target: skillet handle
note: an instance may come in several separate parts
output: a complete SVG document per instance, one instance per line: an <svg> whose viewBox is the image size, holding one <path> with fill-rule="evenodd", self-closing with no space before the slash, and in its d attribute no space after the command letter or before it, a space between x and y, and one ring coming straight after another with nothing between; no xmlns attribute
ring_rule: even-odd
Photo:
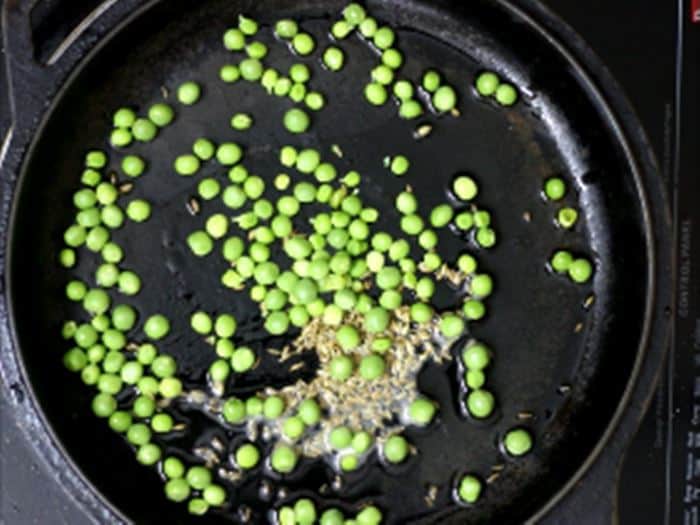
<svg viewBox="0 0 700 525"><path fill-rule="evenodd" d="M14 123L24 125L19 127L32 127L36 125L64 80L91 49L128 18L138 16L142 9L156 0L97 0L92 11L68 21L70 30L45 61L39 60L36 47L42 44L36 40L32 27L33 10L36 3L29 0L5 0L2 10L2 30L6 60L10 105Z"/></svg>
<svg viewBox="0 0 700 525"><path fill-rule="evenodd" d="M17 123L20 116L27 115L43 108L47 99L49 88L56 81L55 68L50 66L43 66L36 61L34 55L34 46L31 27L31 16L32 2L21 0L6 0L3 7L2 16L2 32L4 40L10 106L14 122Z"/></svg>

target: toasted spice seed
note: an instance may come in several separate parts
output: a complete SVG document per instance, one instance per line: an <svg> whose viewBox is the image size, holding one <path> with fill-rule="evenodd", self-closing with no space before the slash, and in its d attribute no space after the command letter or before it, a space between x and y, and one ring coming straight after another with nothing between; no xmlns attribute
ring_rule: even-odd
<svg viewBox="0 0 700 525"><path fill-rule="evenodd" d="M200 203L199 202L195 197L191 197L187 202L186 205L187 211L191 214L189 215L195 216L199 214L201 209Z"/></svg>

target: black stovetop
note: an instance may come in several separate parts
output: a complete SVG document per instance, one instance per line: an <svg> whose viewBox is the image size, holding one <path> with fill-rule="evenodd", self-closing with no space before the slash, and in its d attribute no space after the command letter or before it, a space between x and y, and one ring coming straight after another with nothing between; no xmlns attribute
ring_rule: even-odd
<svg viewBox="0 0 700 525"><path fill-rule="evenodd" d="M700 268L700 231L695 230L695 221L700 219L700 207L695 206L700 165L697 95L700 91L697 75L700 61L700 23L691 23L691 0L589 0L585 2L566 0L543 1L579 32L609 67L626 92L646 129L674 203L677 220L679 294L672 356L655 399L635 441L629 450L621 472L618 502L621 525L698 524L700 520L700 299L694 277ZM42 463L26 445L22 433L14 424L0 397L0 523L11 525L37 524L46 525L61 524L82 525L90 522L62 489L44 472ZM564 504L565 508L546 522L554 524L586 524L586 503L574 493ZM5 133L7 118L4 81L0 83L0 132ZM677 79L678 49L683 49L682 61L685 65L679 83ZM684 28L681 40L678 29L680 20ZM600 487L600 491L613 491L615 487ZM679 99L678 85L684 86Z"/></svg>

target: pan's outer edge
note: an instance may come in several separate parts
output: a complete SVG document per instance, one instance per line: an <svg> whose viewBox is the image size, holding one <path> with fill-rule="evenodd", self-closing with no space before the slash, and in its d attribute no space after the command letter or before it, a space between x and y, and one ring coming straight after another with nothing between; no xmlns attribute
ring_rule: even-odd
<svg viewBox="0 0 700 525"><path fill-rule="evenodd" d="M646 221L650 237L648 246L654 287L650 287L644 345L640 350L633 375L622 402L603 439L572 479L528 523L534 523L543 519L559 504L567 505L565 497L575 489L584 492L583 481L588 485L616 478L619 461L649 404L661 371L666 352L669 324L672 317L663 313L671 311L673 294L671 219L666 193L648 140L629 102L603 63L576 33L555 15L535 0L493 0L499 5L527 21L574 62L586 64L585 76L603 97L600 102L604 108L614 107L617 111L614 119L623 142L629 146L628 155L637 171L641 193L647 196ZM96 521L104 523L127 522L124 518L91 487L64 453L42 416L14 350L16 346L10 327L9 312L3 275L0 290L0 383L21 427L38 453L61 483ZM130 2L115 2L92 28L90 34L77 39L54 66L50 84L42 83L39 74L34 75L46 98L31 100L32 104L23 104L24 123L16 121L6 132L0 156L0 231L7 232L19 171L42 115L76 65L99 48L104 37L158 1L136 1ZM614 502L609 491L591 491L597 505L586 499L586 512L601 511L599 524L614 520ZM6 269L7 237L0 237L0 268ZM8 31L4 31L5 50L17 47ZM12 75L12 55L7 53L8 67Z"/></svg>

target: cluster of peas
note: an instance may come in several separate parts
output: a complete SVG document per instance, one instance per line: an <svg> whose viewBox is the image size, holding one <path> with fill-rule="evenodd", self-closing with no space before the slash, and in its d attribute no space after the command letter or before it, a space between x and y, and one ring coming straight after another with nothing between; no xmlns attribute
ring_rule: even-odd
<svg viewBox="0 0 700 525"><path fill-rule="evenodd" d="M476 90L481 96L488 97L493 97L501 106L512 106L518 101L518 93L515 87L509 83L501 81L497 74L493 72L487 71L480 74L477 78L475 84Z"/></svg>
<svg viewBox="0 0 700 525"><path fill-rule="evenodd" d="M284 192L291 187L291 176L281 173L274 181L274 189L282 194L274 203L264 197L268 189L263 181L238 163L229 170L230 185L223 188L211 178L198 183L200 195L208 200L220 195L226 208L244 212L232 219L240 229L249 231L247 244L239 235L227 237L230 220L221 212L206 218L204 229L193 232L186 239L193 254L202 258L214 252L216 240L223 240L219 251L231 266L222 276L223 285L240 291L250 284L250 297L259 302L265 318L264 327L273 335L285 334L291 327L301 328L317 317L335 332L337 344L345 353L329 361L328 374L337 381L346 381L355 373L367 381L376 380L386 373L386 354L393 343L386 333L394 310L403 304L403 290L411 290L420 301L410 305L410 316L414 323L429 323L436 315L429 303L437 286L428 274L437 271L443 262L435 250L438 236L418 214L418 202L414 194L406 190L397 196L396 207L401 214L401 229L416 240L426 253L419 265L410 257L411 245L407 239L395 239L386 232L371 233L370 225L378 220L378 211L365 207L357 194L349 193L362 181L358 172L350 172L341 179L342 186L331 185L339 176L333 164L322 161L319 151L285 146L280 151L280 164L316 179L318 186L305 180L295 184L290 195ZM225 382L231 372L244 373L253 366L257 358L247 346L234 349L229 339L235 331L235 319L223 313L215 321L205 312L196 312L191 318L192 329L205 336L215 331L217 360L210 367L210 377L215 384ZM224 421L238 425L252 418L277 419L287 407L278 395L262 399L257 396L244 400L229 398L223 408ZM447 227L453 219L458 229L480 225L475 237L483 246L491 247L496 235L489 227L490 216L485 211L455 213L449 204L436 206L430 213L429 224L436 229ZM340 427L329 433L329 444L338 454L338 466L345 471L357 469L362 454L369 452L373 437L365 432L352 433L351 429ZM492 292L492 280L487 274L476 274L476 259L467 253L458 259L458 268L472 279L462 315L471 320L482 318L486 310L481 300ZM310 399L300 404L297 414L285 418L280 433L291 443L321 419L317 401ZM292 447L280 444L271 455L272 469L285 474L296 466L298 456ZM383 456L390 464L405 461L410 446L402 436L390 436L383 445ZM314 233L302 235L293 222L305 205L326 204L331 211L316 213L309 221ZM422 397L408 407L413 424L427 425L433 418L435 405ZM455 178L452 191L460 201L472 201L479 191L475 181L466 175ZM444 338L458 338L466 327L461 316L447 313L438 322ZM271 258L277 242L292 265L285 271ZM390 163L395 174L404 175L410 163L401 155ZM357 361L351 352L369 338L371 352ZM358 326L343 322L349 312L361 313L363 320ZM369 278L380 293L377 301L366 292L366 283ZM218 163L228 167L230 161L217 154ZM242 160L243 154L237 145L236 161Z"/></svg>
<svg viewBox="0 0 700 525"><path fill-rule="evenodd" d="M331 33L336 40L341 41L356 32L380 55L380 63L371 70L371 81L365 87L364 94L367 101L372 105L381 106L387 103L392 93L398 104L400 117L409 120L417 118L424 114L424 109L417 96L418 90L411 81L398 77L398 71L404 63L403 53L396 47L396 34L391 27L379 25L376 19L368 15L363 7L355 2L344 8L343 19L338 21L332 26ZM432 69L424 74L421 87L428 96L433 110L439 113L448 113L457 106L457 95L455 89L444 82L440 74Z"/></svg>
<svg viewBox="0 0 700 525"><path fill-rule="evenodd" d="M214 252L216 240L222 240L221 253L232 266L222 276L222 285L237 291L249 287L250 296L261 305L267 331L278 336L318 318L335 332L336 344L343 352L328 363L328 374L340 383L356 375L369 382L385 375L391 358L393 311L404 305L407 292L417 300L409 305L410 320L417 325L433 322L447 341L460 337L466 329L465 320L479 320L486 314L483 299L491 295L493 284L489 275L477 273L476 258L465 252L457 261L467 296L460 310L437 315L430 303L436 289L435 274L446 265L436 250L439 229L448 228L469 234L476 247L489 248L497 243L489 213L472 204L479 190L475 181L465 174L453 179L452 196L471 208L455 210L449 203L433 207L427 220L420 215L417 198L409 189L398 194L395 204L406 239L371 230L380 212L365 206L356 192L362 177L352 170L339 179L338 170L315 150L285 146L279 155L282 166L315 178L318 185L302 180L274 203L265 198L266 182L243 167L243 149L233 141L217 144L203 137L192 145L192 153L177 157L173 169L182 176L195 176L204 161L214 160L230 169L226 188L214 177L199 182L198 193L206 202L220 196L227 209L242 211L232 222L248 234L249 245L239 236L228 236L232 221L222 212L208 217L204 228L187 236L188 247L199 258ZM158 406L183 394L175 360L150 343L129 344L127 334L137 325L138 313L128 304L113 305L106 288L130 297L141 292L141 282L136 273L119 268L125 254L109 232L123 226L126 217L137 224L150 219L150 203L135 198L122 211L116 200L131 188L102 179L108 158L103 151L88 152L80 190L74 196L76 223L66 230L59 262L68 269L76 264L76 249L84 246L104 259L95 272L96 289L76 279L65 288L69 299L80 303L92 319L87 323L65 322L62 335L76 344L64 357L65 365L99 390L92 403L93 411L135 447L137 460L145 465L161 464L167 498L180 502L189 501L189 511L197 515L226 502L226 490L213 482L210 470L197 464L188 468L175 456L163 458L155 436L179 431L177 422ZM248 54L238 65L223 65L219 76L224 82L259 81L269 94L286 97L316 112L326 104L323 95L307 88L312 73L306 64L293 64L288 77L262 64L268 50L264 43L250 40L258 31L258 23L241 15L238 26L225 32L224 47ZM349 4L331 34L340 41L356 30L381 53L382 63L375 68L364 95L372 105L383 105L389 97L387 87L392 85L401 118L414 119L423 113L412 82L394 77L404 61L391 27L380 27L359 4ZM300 460L294 443L321 421L323 409L314 398L289 407L281 395L254 396L244 400L232 397L223 404L222 418L234 426L256 417L278 422L283 440L271 451L270 466L278 474L289 474ZM214 336L217 359L209 368L209 379L221 388L231 373L248 373L259 360L251 348L232 344L237 326L234 316L198 311L190 319L193 330L206 337ZM127 107L115 112L110 142L116 148L127 148L133 141L150 142L176 118L172 107L158 102L142 118ZM491 354L481 343L469 343L462 353L468 395L466 405L472 417L485 418L493 412L494 397L483 388ZM376 443L372 433L338 425L325 437L341 471L355 471ZM456 108L457 93L432 69L424 74L420 88L429 94L433 110L442 114ZM298 56L309 56L317 43L291 19L276 23L275 32ZM349 520L337 509L327 509L320 517L320 524L380 524L383 514L371 505ZM278 509L280 524L315 523L317 511L312 500L299 499L294 506ZM422 395L407 406L409 423L423 427L433 422L438 406ZM410 453L410 444L398 433L381 441L381 456L387 463L402 463ZM503 447L512 456L524 455L532 448L532 438L525 429L513 429L504 436ZM171 325L166 317L156 313L143 322L143 333L155 343L169 334ZM233 452L236 465L243 470L255 469L262 459L254 443L244 443ZM329 209L311 217L312 234L298 234L293 221L304 205L325 204ZM312 123L305 111L296 107L284 114L284 126L292 134L305 133ZM460 479L456 492L465 504L478 500L483 484L469 473ZM127 177L137 178L147 170L146 160L136 155L124 155L120 168ZM184 105L196 105L203 91L196 82L186 82L177 89L177 100ZM331 71L341 71L346 57L340 48L331 45L323 52L323 64ZM567 262L560 251L555 271L567 270L575 281L583 283L580 260ZM494 96L503 106L515 104L518 92L497 80ZM399 154L385 163L397 177L405 175L411 166L407 158ZM291 265L287 271L271 260L273 243L278 240ZM245 131L254 124L252 116L239 113L230 118L233 130ZM281 193L289 190L293 180L284 173L274 178L274 189ZM425 252L419 263L412 259L412 240ZM486 97L489 79L477 78L477 90ZM126 389L138 394L126 404L119 395ZM544 191L553 201L558 190L548 184ZM349 322L349 314L360 314L360 322ZM355 352L367 342L366 352Z"/></svg>
<svg viewBox="0 0 700 525"><path fill-rule="evenodd" d="M160 402L174 399L181 395L183 388L177 376L177 363L170 355L160 353L152 342L130 346L128 334L137 326L138 314L129 304L114 304L107 290L112 289L124 296L134 296L141 291L141 282L136 273L118 268L124 257L123 249L111 239L111 232L123 226L125 217L139 223L148 220L151 208L145 201L132 200L123 211L118 204L120 192L115 183L104 180L102 172L107 166L108 158L104 152L96 150L86 154L82 183L85 187L74 194L73 200L76 210L76 223L65 230L64 241L67 246L59 253L59 261L65 268L72 268L77 262L76 249L83 247L101 256L102 260L94 273L95 289L81 280L73 279L65 286L68 300L81 303L83 309L92 319L88 322L79 324L74 321L65 322L62 331L63 337L76 345L64 354L64 365L71 371L78 373L85 384L95 386L98 391L92 402L92 410L98 417L106 419L110 428L119 433L135 448L136 458L143 465L151 466L161 463L166 478L165 493L173 501L186 501L195 490L198 495L189 500L189 510L195 514L203 514L211 506L222 506L227 499L224 488L212 482L211 474L207 468L195 465L187 469L179 458L172 456L165 459L157 437L178 432L179 426L172 416L160 409ZM145 320L143 330L147 338L157 341L166 336L170 329L170 322L163 315L153 315ZM115 129L128 130L130 122L134 137L140 137L135 114L131 109L120 109L114 116ZM122 158L121 169L126 176L136 178L145 171L145 162L137 156L127 155ZM125 402L122 393L129 390L137 395ZM158 113L150 110L151 116Z"/></svg>
<svg viewBox="0 0 700 525"><path fill-rule="evenodd" d="M550 260L550 265L553 271L559 274L567 275L573 283L584 284L590 280L593 274L593 266L588 259L581 257L576 258L567 250L556 251ZM567 190L566 184L560 177L551 177L545 181L543 193L547 200L555 202L561 201L565 197ZM558 225L565 229L569 229L573 228L578 220L578 213L574 208L568 207L563 207L557 212L556 221Z"/></svg>
<svg viewBox="0 0 700 525"><path fill-rule="evenodd" d="M301 498L295 502L293 506L283 506L277 512L276 518L279 525L310 525L317 523L320 525L378 525L381 523L383 516L381 512L377 507L370 505L365 507L352 519L347 519L344 515L342 511L336 508L330 508L322 512L319 517L318 511L313 501L307 498Z"/></svg>

